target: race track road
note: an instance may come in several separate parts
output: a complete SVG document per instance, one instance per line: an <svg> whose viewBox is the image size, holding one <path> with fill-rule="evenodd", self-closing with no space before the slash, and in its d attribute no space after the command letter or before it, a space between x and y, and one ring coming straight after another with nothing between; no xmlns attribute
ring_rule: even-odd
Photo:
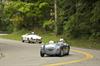
<svg viewBox="0 0 100 66"><path fill-rule="evenodd" d="M20 41L11 40L5 39L0 39L0 66L100 66L100 50L96 50L86 49L81 48L71 47L70 55L62 57L50 57L48 56L44 57L40 57L40 50L39 52L41 44L33 44L23 43Z"/></svg>

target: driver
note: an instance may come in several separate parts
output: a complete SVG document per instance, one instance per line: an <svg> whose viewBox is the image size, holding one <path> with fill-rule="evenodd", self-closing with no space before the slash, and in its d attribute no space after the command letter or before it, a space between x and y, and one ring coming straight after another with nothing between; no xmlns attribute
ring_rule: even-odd
<svg viewBox="0 0 100 66"><path fill-rule="evenodd" d="M50 40L49 43L50 44L54 44L54 41Z"/></svg>
<svg viewBox="0 0 100 66"><path fill-rule="evenodd" d="M30 33L34 35L34 32L32 32Z"/></svg>
<svg viewBox="0 0 100 66"><path fill-rule="evenodd" d="M60 38L59 42L63 42L64 44L64 39L62 38Z"/></svg>

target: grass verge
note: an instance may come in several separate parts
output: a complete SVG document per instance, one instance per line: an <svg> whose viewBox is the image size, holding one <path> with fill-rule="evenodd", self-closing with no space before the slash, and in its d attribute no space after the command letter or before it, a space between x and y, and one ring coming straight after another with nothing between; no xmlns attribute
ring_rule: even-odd
<svg viewBox="0 0 100 66"><path fill-rule="evenodd" d="M79 47L83 48L96 49L100 49L100 43L98 42L96 42L84 39L71 39L69 40L68 41L70 45L71 43L71 46Z"/></svg>
<svg viewBox="0 0 100 66"><path fill-rule="evenodd" d="M60 36L56 36L55 34L52 33L48 33L48 32L47 33L40 33L38 35L39 35L44 38L42 39L43 43L46 43L49 42L50 40L57 41L60 39ZM18 40L18 41L21 41L21 36L26 33L25 32L23 33L22 32L16 32L16 33L8 34L8 35L0 35L0 38L5 38L6 39ZM37 34L37 33L36 33Z"/></svg>

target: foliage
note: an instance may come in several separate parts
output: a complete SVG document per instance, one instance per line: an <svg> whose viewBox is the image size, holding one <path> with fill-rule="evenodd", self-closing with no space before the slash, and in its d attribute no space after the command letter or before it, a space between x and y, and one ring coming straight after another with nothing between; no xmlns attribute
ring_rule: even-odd
<svg viewBox="0 0 100 66"><path fill-rule="evenodd" d="M97 43L100 38L99 34L100 36L100 30L99 32L100 26L99 28L100 22L100 16L96 14L99 14L100 12L100 8L99 10L100 4L99 6L100 1L96 0L90 0L92 1L88 0L74 0L75 1L75 3L73 2L73 4L76 4L74 5L70 5L70 7L76 6L75 7L77 8L72 10L76 12L73 12L73 14L71 13L73 15L69 15L67 20L66 21L65 26L64 24L64 29L65 31L64 36L66 33L66 35L65 39L66 37L77 38L84 38L93 39L94 41L94 38ZM70 11L69 8L68 9L64 9ZM72 4L72 3L68 3L71 4ZM73 0L70 0L72 1L73 1Z"/></svg>
<svg viewBox="0 0 100 66"><path fill-rule="evenodd" d="M5 16L3 20L6 19L8 19L10 26L9 24L10 29L12 27L14 28L12 30L16 31L17 30L26 28L27 29L32 29L37 26L38 27L42 27L42 26L44 19L48 18L47 19L49 18L46 16L45 12L48 12L48 10L45 10L49 8L48 5L48 3L47 2L43 2L39 3L41 2L32 3L28 2L30 3L26 2L16 1L8 1L10 2L5 2L4 5L4 16ZM10 30L9 28L8 30Z"/></svg>
<svg viewBox="0 0 100 66"><path fill-rule="evenodd" d="M30 10L30 8L32 5L32 3L26 3L18 1L17 2L11 1L9 2L5 2L4 7L4 11L5 19L8 18L9 22L12 26L13 27L14 27L13 31L14 30L22 28L21 26L23 25L24 21L24 14L28 14Z"/></svg>
<svg viewBox="0 0 100 66"><path fill-rule="evenodd" d="M35 29L35 27L41 28L47 31L54 32L56 28L57 28L57 33L55 34L64 34L64 37L76 38L85 38L90 40L97 41L97 43L100 39L100 21L100 1L98 0L57 0L57 14L58 16L56 24L54 21L54 0L10 0L4 3L0 4L0 13L2 13L2 16L0 16L0 27L7 30L12 32L15 31L23 29L31 30ZM57 27L55 27L56 25Z"/></svg>
<svg viewBox="0 0 100 66"><path fill-rule="evenodd" d="M52 20L47 20L49 21L44 21L43 28L45 28L46 31L53 31L54 27L54 21Z"/></svg>

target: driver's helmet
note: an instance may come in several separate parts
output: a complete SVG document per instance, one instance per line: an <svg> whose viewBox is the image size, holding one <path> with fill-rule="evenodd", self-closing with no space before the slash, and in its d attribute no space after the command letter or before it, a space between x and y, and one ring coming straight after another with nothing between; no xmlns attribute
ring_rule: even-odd
<svg viewBox="0 0 100 66"><path fill-rule="evenodd" d="M63 42L64 42L64 39L62 38L58 41Z"/></svg>
<svg viewBox="0 0 100 66"><path fill-rule="evenodd" d="M50 39L49 44L53 44L55 42L51 40Z"/></svg>
<svg viewBox="0 0 100 66"><path fill-rule="evenodd" d="M34 34L34 32L31 32L31 34Z"/></svg>

